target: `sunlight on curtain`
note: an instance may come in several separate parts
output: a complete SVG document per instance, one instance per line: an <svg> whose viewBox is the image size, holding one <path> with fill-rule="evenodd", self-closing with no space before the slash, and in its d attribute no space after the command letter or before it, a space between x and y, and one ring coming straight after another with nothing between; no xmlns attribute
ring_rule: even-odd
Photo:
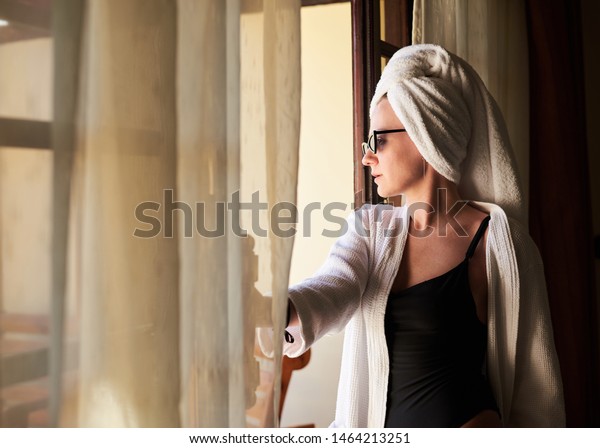
<svg viewBox="0 0 600 448"><path fill-rule="evenodd" d="M274 360L255 350L255 328L273 325L276 334L283 334L289 270L293 238L285 236L276 220L285 221L294 210L276 205L295 202L299 132L300 76L299 1L143 0L87 2L64 0L55 2L57 31L55 96L66 100L57 105L54 142L56 154L55 183L54 324L63 331L61 349L53 352L54 377L59 379L53 410L60 426L156 426L231 427L276 425L281 357L281 340L277 340Z"/></svg>
<svg viewBox="0 0 600 448"><path fill-rule="evenodd" d="M525 18L525 4L523 0L415 0L413 12L413 43L432 43L441 45L468 61L477 71L497 102L504 116L517 161L524 190L523 195L526 202L528 201L529 156L529 84L527 32Z"/></svg>

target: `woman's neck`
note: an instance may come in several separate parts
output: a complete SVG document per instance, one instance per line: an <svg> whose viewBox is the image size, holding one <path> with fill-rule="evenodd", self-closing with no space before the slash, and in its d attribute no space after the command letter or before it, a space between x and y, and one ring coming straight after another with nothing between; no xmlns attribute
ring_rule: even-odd
<svg viewBox="0 0 600 448"><path fill-rule="evenodd" d="M468 202L461 198L456 184L446 179L439 175L430 178L428 183L426 178L419 187L404 194L406 200L405 205L409 206L409 212L414 224L415 229L422 230L428 228L433 228L444 227L452 223L452 222Z"/></svg>

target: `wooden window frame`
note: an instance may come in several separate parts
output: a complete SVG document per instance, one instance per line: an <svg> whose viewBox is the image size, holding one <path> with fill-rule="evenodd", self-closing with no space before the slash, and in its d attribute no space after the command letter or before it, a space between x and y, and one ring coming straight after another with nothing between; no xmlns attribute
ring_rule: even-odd
<svg viewBox="0 0 600 448"><path fill-rule="evenodd" d="M376 84L381 74L381 57L389 58L402 46L411 45L413 0L387 0L384 4L385 27L386 33L385 39L381 38L381 21L380 0L351 0L352 14L352 23L354 115L354 201L355 209L367 203L379 203L385 200L376 193L376 188L367 168L362 165L362 154L361 143L367 139L369 130L369 111L370 101L375 91ZM400 46L392 44L388 40L398 42Z"/></svg>
<svg viewBox="0 0 600 448"><path fill-rule="evenodd" d="M51 36L51 10L52 0L30 0L26 2L15 0L1 0L0 5L0 17L17 26L12 29L0 27L0 42L6 43L16 41ZM11 147L31 149L51 149L51 122L23 119L0 117L0 147Z"/></svg>
<svg viewBox="0 0 600 448"><path fill-rule="evenodd" d="M51 150L51 123L47 121L41 121L18 119L0 118L0 147L9 147L31 149L42 149Z"/></svg>

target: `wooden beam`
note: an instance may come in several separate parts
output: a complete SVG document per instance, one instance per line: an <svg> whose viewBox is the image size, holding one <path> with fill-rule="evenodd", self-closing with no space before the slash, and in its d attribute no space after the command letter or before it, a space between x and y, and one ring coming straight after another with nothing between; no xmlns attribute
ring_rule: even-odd
<svg viewBox="0 0 600 448"><path fill-rule="evenodd" d="M398 47L385 41L380 41L380 45L381 55L390 58L401 48L399 47Z"/></svg>
<svg viewBox="0 0 600 448"><path fill-rule="evenodd" d="M51 31L13 23L7 26L0 27L0 44L4 44L12 42L47 37L51 36Z"/></svg>
<svg viewBox="0 0 600 448"><path fill-rule="evenodd" d="M243 0L241 4L241 12L242 14L263 12L263 0ZM301 6L303 7L325 5L329 4L350 2L352 0L301 0Z"/></svg>
<svg viewBox="0 0 600 448"><path fill-rule="evenodd" d="M48 314L35 314L13 313L0 312L0 333L16 333L39 334L49 334L49 318Z"/></svg>
<svg viewBox="0 0 600 448"><path fill-rule="evenodd" d="M13 340L2 339L0 342L0 354L1 358L0 369L0 389L9 386L19 383L36 379L47 376L48 372L48 357L49 349L47 341L35 341Z"/></svg>
<svg viewBox="0 0 600 448"><path fill-rule="evenodd" d="M43 121L25 120L18 119L0 118L0 147L14 147L40 149L51 149L51 123Z"/></svg>
<svg viewBox="0 0 600 448"><path fill-rule="evenodd" d="M301 5L302 7L311 6L316 6L329 4L340 3L348 2L351 0L302 0Z"/></svg>
<svg viewBox="0 0 600 448"><path fill-rule="evenodd" d="M26 1L20 0L2 0L0 3L0 18L10 22L45 30L51 30L51 22L52 0L30 0Z"/></svg>

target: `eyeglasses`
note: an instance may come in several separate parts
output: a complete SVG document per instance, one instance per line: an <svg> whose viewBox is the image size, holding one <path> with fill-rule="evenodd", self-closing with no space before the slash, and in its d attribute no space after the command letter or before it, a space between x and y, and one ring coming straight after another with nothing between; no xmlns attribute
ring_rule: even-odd
<svg viewBox="0 0 600 448"><path fill-rule="evenodd" d="M362 149L363 157L368 149L374 154L378 153L377 152L377 136L383 134L395 133L400 132L406 132L406 129L395 129L391 130L373 131L373 135L372 133L367 142L362 142Z"/></svg>

